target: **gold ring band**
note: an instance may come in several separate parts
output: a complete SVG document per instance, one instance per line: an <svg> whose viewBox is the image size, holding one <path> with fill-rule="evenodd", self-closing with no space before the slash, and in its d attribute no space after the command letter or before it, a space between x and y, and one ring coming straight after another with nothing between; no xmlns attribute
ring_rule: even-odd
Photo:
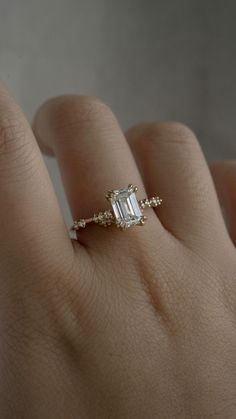
<svg viewBox="0 0 236 419"><path fill-rule="evenodd" d="M143 209L161 205L162 199L157 196L140 200L137 199L136 193L138 188L129 183L128 188L109 191L106 195L106 199L110 202L112 208L95 214L89 218L82 218L75 221L71 229L76 231L85 228L88 224L93 223L106 227L115 224L119 228L123 230L135 225L144 225L147 218L143 213Z"/></svg>

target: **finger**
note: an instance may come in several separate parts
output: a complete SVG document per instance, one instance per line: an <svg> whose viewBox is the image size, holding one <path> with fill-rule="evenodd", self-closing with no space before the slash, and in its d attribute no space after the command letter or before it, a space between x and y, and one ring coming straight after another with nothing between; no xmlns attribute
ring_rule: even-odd
<svg viewBox="0 0 236 419"><path fill-rule="evenodd" d="M186 127L181 124L175 123L164 123L158 124L154 123L152 124L143 124L130 129L127 133L127 138L144 179L145 186L149 194L154 194L157 189L163 199L163 204L158 213L160 219L168 231L181 240L185 242L196 242L196 238L204 237L207 231L210 239L215 239L215 234L222 234L223 220L220 211L215 191L209 170L197 140L193 133Z"/></svg>
<svg viewBox="0 0 236 419"><path fill-rule="evenodd" d="M210 167L212 175L221 205L223 209L226 221L230 236L236 246L236 161L223 161L221 162L216 162L212 163Z"/></svg>
<svg viewBox="0 0 236 419"><path fill-rule="evenodd" d="M69 96L63 96L49 101L40 108L35 119L34 128L38 141L48 148L52 148L59 162L65 187L74 218L89 217L95 213L107 207L105 195L108 190L127 187L131 183L138 186L140 197L146 196L145 189L134 159L126 140L111 110L97 99L89 97Z"/></svg>
<svg viewBox="0 0 236 419"><path fill-rule="evenodd" d="M2 262L8 259L14 250L19 256L19 260L30 265L34 256L38 259L46 255L53 255L59 251L67 250L72 248L50 179L43 161L40 151L30 128L20 109L2 83L0 83L0 204L0 251L9 254L7 258L1 258ZM25 257L21 258L23 252L25 252Z"/></svg>

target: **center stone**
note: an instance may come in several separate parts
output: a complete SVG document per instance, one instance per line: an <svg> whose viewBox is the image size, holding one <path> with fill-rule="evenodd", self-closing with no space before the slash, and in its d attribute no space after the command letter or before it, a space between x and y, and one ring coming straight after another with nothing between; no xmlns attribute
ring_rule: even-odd
<svg viewBox="0 0 236 419"><path fill-rule="evenodd" d="M122 189L120 190L114 190L112 199L111 203L116 220L117 225L123 228L126 228L139 223L143 215L138 202L135 192L129 189Z"/></svg>

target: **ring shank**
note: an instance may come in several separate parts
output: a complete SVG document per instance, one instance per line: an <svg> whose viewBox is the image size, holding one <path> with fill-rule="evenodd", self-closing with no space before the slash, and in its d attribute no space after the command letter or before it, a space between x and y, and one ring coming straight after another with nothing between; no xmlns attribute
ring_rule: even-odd
<svg viewBox="0 0 236 419"><path fill-rule="evenodd" d="M78 220L75 220L73 225L71 228L72 231L77 231L82 228L85 228L88 224L93 223L98 224L104 227L110 226L111 224L115 224L116 222L113 212L110 210L105 210L105 211L94 214L93 217L87 218L82 218ZM140 207L142 211L146 208L155 207L156 207L162 204L162 199L157 196L154 196L149 199L147 198L138 201ZM143 226L144 223L139 224ZM145 221L146 217L144 217Z"/></svg>

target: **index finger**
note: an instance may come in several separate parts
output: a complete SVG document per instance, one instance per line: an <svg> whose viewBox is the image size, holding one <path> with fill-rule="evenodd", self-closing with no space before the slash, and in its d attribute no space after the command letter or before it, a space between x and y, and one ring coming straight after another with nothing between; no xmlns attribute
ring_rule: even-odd
<svg viewBox="0 0 236 419"><path fill-rule="evenodd" d="M1 257L5 251L9 255L13 252L24 257L27 264L30 259L32 263L34 258L41 259L46 255L50 255L71 249L72 247L54 191L45 165L36 141L30 128L22 112L2 83L0 81L0 204L0 245ZM3 261L7 259L3 257Z"/></svg>

